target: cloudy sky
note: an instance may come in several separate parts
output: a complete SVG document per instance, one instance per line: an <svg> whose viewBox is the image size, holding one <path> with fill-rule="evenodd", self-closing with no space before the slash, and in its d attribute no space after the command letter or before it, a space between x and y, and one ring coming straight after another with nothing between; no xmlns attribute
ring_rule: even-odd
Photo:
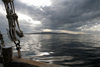
<svg viewBox="0 0 100 67"><path fill-rule="evenodd" d="M16 11L17 15L18 13L20 25L23 31L26 32L31 32L46 31L50 31L48 32L52 31L67 32L73 33L80 32L78 33L84 32L89 33L87 32L91 33L95 33L93 32L97 33L100 32L100 0L14 0ZM7 27L7 20L5 15L6 15L4 6L2 2L1 1L1 0L0 1L0 30L3 32L5 32Z"/></svg>

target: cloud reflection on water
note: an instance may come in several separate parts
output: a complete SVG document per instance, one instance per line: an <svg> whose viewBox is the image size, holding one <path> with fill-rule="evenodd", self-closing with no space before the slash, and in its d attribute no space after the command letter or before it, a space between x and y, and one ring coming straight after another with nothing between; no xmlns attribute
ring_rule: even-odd
<svg viewBox="0 0 100 67"><path fill-rule="evenodd" d="M91 66L95 65L94 66L98 65L99 60L96 59L99 59L100 55L99 56L100 52L99 50L100 46L99 44L100 40L99 35L98 36L94 35L85 35L87 34L81 35L72 35L52 34L48 35L44 34L40 35L33 35L29 34L31 35L26 35L21 41L23 42L21 43L22 49L22 53L23 57L32 59L34 60L46 62L58 64L68 66L72 66L70 67L77 66L75 67L79 66L83 66L87 67L93 65ZM97 60L97 64L95 64L95 60ZM94 44L98 44L97 46L95 45L94 47ZM94 64L92 64L93 62ZM99 40L96 40L97 39Z"/></svg>

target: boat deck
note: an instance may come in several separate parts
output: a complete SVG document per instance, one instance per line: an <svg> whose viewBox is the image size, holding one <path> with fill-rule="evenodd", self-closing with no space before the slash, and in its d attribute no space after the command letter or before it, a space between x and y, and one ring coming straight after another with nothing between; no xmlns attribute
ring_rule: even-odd
<svg viewBox="0 0 100 67"><path fill-rule="evenodd" d="M62 66L54 64L50 64L42 62L30 60L21 58L13 58L12 62L8 63L7 66L8 67L65 67L63 66ZM1 67L3 67L1 63L0 66ZM66 67L67 67L67 66L66 65Z"/></svg>

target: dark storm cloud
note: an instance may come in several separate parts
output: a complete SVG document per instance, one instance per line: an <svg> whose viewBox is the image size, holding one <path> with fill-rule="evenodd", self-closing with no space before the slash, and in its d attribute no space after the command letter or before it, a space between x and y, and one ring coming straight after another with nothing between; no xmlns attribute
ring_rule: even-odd
<svg viewBox="0 0 100 67"><path fill-rule="evenodd" d="M95 0L56 0L58 1L54 0L53 0L54 4L50 9L48 8L49 9L45 9L47 13L48 14L50 15L49 20L51 20L51 21L50 25L51 24L50 28L55 28L53 29L58 28L67 29L71 30L69 29L74 30L76 29L76 28L86 24L88 23L86 22L94 19L98 17L100 17L100 9L99 5L100 1L98 0L93 1Z"/></svg>
<svg viewBox="0 0 100 67"><path fill-rule="evenodd" d="M96 23L100 24L99 22L91 22L97 18L100 18L100 0L52 0L52 4L51 6L47 6L38 8L35 6L27 6L26 4L19 2L21 1L15 0L15 6L17 11L20 12L29 16L35 20L41 21L42 22L42 26L40 27L37 26L36 30L37 28L37 30L42 29L48 29L63 30L61 29L66 30L71 30L75 31L78 30L76 31L80 30L78 28L83 26L86 25L90 25L90 24L92 25ZM28 26L28 22L26 22L26 25L20 24L24 27L22 28L25 28L25 26ZM1 1L0 3L1 5Z"/></svg>

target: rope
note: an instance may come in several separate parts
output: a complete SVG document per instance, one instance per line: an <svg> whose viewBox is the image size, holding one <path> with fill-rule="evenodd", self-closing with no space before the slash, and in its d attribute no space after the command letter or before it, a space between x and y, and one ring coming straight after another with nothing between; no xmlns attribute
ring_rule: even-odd
<svg viewBox="0 0 100 67"><path fill-rule="evenodd" d="M19 25L17 13L16 15L15 10L13 0L2 0L4 3L7 15L6 16L8 20L9 30L10 39L15 43L17 51L18 51L18 57L21 57L20 50L21 49L20 46L20 41L17 37L17 36L22 37L24 36L22 31L21 30Z"/></svg>

